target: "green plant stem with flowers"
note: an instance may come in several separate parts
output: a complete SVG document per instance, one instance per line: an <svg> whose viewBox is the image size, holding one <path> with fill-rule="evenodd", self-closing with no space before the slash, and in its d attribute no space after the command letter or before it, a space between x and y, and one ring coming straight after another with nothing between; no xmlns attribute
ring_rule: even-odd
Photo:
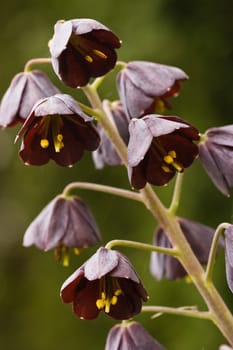
<svg viewBox="0 0 233 350"><path fill-rule="evenodd" d="M164 314L168 314L209 320L213 322L233 348L233 316L217 290L212 278L216 254L223 232L225 232L226 250L227 279L229 287L233 291L232 274L232 246L233 236L232 225L223 222L218 226L213 237L205 269L204 269L181 227L176 212L179 207L183 180L183 170L190 165L198 154L212 177L215 185L224 195L229 195L229 190L233 185L232 172L230 167L219 174L218 169L222 166L224 159L209 159L214 143L218 146L217 158L222 151L223 158L232 146L230 137L233 132L233 126L211 129L201 136L195 128L178 117L154 115L147 111L163 109L166 104L166 98L174 96L179 92L180 82L189 77L179 68L132 60L130 67L125 62L117 61L115 50L121 46L121 42L113 32L95 20L85 19L56 22L54 36L49 44L52 58L37 58L29 60L24 67L24 72L18 75L6 94L0 107L0 121L2 127L12 126L19 122L24 123L16 138L24 137L19 154L26 164L35 165L44 165L51 159L61 166L71 166L82 158L84 151L96 151L100 144L100 136L92 121L93 117L115 149L123 165L132 171L130 182L134 189L130 190L87 182L73 182L68 184L60 195L50 202L44 210L29 227L24 236L24 246L30 246L33 242L41 249L46 250L54 248L59 259L63 253L65 263L68 264L68 249L71 247L79 253L79 239L73 230L77 223L88 232L87 237L81 237L83 247L92 246L101 240L94 218L83 200L71 193L76 190L90 190L117 196L143 204L157 221L158 227L163 230L171 244L171 248L154 244L118 239L111 240L98 250L94 255L63 283L61 290L62 301L73 304L74 313L81 318L90 319L96 318L101 310L126 325L130 324L129 319L140 312L151 313L153 319ZM194 306L170 307L153 305L141 306L142 301L147 301L147 294L141 282L129 261L113 248L117 246L146 251L165 255L178 260L204 300L207 310L199 310ZM130 140L128 148L115 122L112 110L113 105L110 101L101 99L98 90L110 70L116 68L121 71L129 68L128 74L137 80L141 73L147 88L136 113L134 107L134 99L139 97L137 89L142 93L142 85L139 77L139 84L133 94L130 87L128 96L118 88L122 106L124 99L128 100L123 114L127 117L132 139L131 148L136 145L136 153L130 156ZM85 95L90 105L80 103L67 94L61 94L41 72L31 70L33 65L52 64L57 76L68 86L74 88L78 87ZM15 101L15 92L22 98L31 92L26 87L32 82L34 87L36 78L41 82L33 95L39 98L25 116L20 109L22 102L19 98L18 114L11 113L11 98ZM160 186L166 184L176 173L176 179L173 193L169 207L165 207L151 184ZM143 178L140 174L140 165L148 154L152 157L151 173ZM66 223L61 222L66 231L71 231L71 237L57 229L56 215L62 216L61 212L65 214ZM159 83L157 89L162 91L150 94L155 82L144 79L152 74ZM119 86L125 86L127 79L121 76ZM163 349L153 339L153 349ZM16 87L24 85L26 92L18 91ZM44 85L48 91L47 95L40 89ZM185 148L187 154L183 155L179 148ZM91 304L86 306L82 305L81 299ZM136 325L140 334L144 334L140 326ZM140 140L146 152L142 154ZM150 338L146 335L144 340L146 345ZM177 137L180 143L176 149L177 140L172 137ZM109 348L107 340L106 350L111 349L111 340ZM199 141L199 149L193 141ZM22 77L23 83L17 85ZM95 78L91 84L89 78ZM212 138L212 142L208 143L208 138ZM79 74L81 66L84 70ZM170 135L168 140L163 137Z"/></svg>
<svg viewBox="0 0 233 350"><path fill-rule="evenodd" d="M221 331L233 347L233 318L228 308L219 294L212 281L206 273L194 254L183 234L178 224L174 213L178 207L178 199L180 195L181 187L181 176L178 175L173 198L170 209L165 208L151 186L147 184L144 189L140 190L140 197L142 202L168 234L174 248L174 254L182 264L204 300L208 308L208 316ZM124 164L127 165L127 150L125 145L118 133L115 126L111 122L102 106L100 98L94 85L88 85L82 89L87 97L93 109L97 112L99 116L98 121L102 126L116 148ZM121 246L126 246L139 249L149 249L153 252L153 246L150 248L142 243L138 243L117 240L106 245L109 249L116 245ZM207 266L213 265L215 254L213 254L212 259ZM219 238L219 230L217 230L217 238ZM200 319L204 314L200 312ZM213 244L216 248L216 240ZM144 312L149 310L144 308ZM153 306L150 310L153 312ZM177 313L180 313L178 308Z"/></svg>
<svg viewBox="0 0 233 350"><path fill-rule="evenodd" d="M75 189L84 189L103 192L143 203L155 218L159 224L167 233L173 245L173 249L164 248L144 243L125 240L114 240L107 243L105 247L111 249L116 246L122 246L137 249L145 250L151 252L155 251L161 253L171 255L179 259L207 305L208 311L201 311L188 307L173 308L157 306L143 306L142 312L150 312L156 315L160 315L165 313L210 320L216 325L233 347L233 318L231 313L216 289L212 281L212 274L218 242L220 236L222 232L229 224L220 224L216 231L215 237L213 241L210 255L206 271L205 272L189 245L176 219L175 214L178 208L182 186L183 174L178 173L176 179L172 200L169 208L165 207L149 184L143 189L138 192L126 190L109 186L90 183L76 182L71 183L66 186L63 193L66 197L69 193ZM103 128L108 137L114 145L123 163L127 168L127 148L119 134L113 120L109 106L110 102L106 100L102 101L97 90L102 83L105 77L101 77L94 80L94 82L83 87L82 90L89 101L91 106L85 105L79 102L79 105L84 112L95 117L98 122ZM45 59L31 59L25 66L25 71L30 71L33 65L52 63L50 58ZM120 62L116 66L123 68L126 63Z"/></svg>

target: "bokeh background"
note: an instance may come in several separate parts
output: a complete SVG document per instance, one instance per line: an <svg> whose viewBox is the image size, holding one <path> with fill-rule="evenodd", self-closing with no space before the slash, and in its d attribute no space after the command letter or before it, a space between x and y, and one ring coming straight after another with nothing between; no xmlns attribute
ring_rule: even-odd
<svg viewBox="0 0 233 350"><path fill-rule="evenodd" d="M147 60L182 67L191 78L183 86L182 93L174 102L173 114L178 115L192 123L203 133L208 127L232 123L233 99L233 74L232 70L233 56L232 38L233 34L233 1L199 0L194 1L180 0L97 0L49 0L45 1L9 0L1 4L0 21L1 25L0 38L0 97L4 93L14 75L21 71L27 60L34 57L45 57L49 55L47 43L53 34L53 26L57 20L84 17L94 18L111 28L124 41L118 55L121 60ZM120 167L95 170L89 153L81 162L70 169L59 168L53 163L40 167L26 167L18 157L19 144L13 145L17 128L1 131L0 138L0 348L7 350L104 349L106 335L115 322L104 315L93 321L81 321L72 314L70 305L63 305L58 294L64 280L96 250L91 249L82 253L79 257L72 256L70 265L67 269L54 261L53 252L44 253L33 248L22 248L22 237L28 225L47 203L71 181L90 181L129 188L126 170ZM104 243L114 238L122 238L140 240L150 243L156 224L150 214L139 204L104 194L78 191L92 209L101 230ZM210 322L165 315L152 321L147 314L136 316L136 320L141 321L151 334L170 350L215 350L224 341L220 333ZM179 215L215 227L219 222L232 220L232 198L227 199L216 190L197 160L186 173ZM155 281L149 273L149 253L121 249L132 261L149 292L151 304L174 306L195 305L204 308L203 303L194 286L183 281ZM216 285L231 309L233 309L233 297L226 285L223 253L219 253L214 275ZM82 99L80 92L70 90L62 86L49 66L39 67L47 72L53 82L66 92L72 93L76 97ZM116 97L114 79L109 79L101 92L105 98L111 99ZM165 188L156 189L162 200L168 205L174 182Z"/></svg>

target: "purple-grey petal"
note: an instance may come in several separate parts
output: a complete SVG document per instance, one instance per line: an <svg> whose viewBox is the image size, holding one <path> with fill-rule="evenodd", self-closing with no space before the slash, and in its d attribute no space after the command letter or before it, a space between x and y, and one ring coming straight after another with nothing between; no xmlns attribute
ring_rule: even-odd
<svg viewBox="0 0 233 350"><path fill-rule="evenodd" d="M144 157L150 146L153 138L153 136L148 128L148 127L144 120L134 118L136 119L132 119L129 125L129 129L130 137L128 147L128 162L130 167L134 167L140 163L144 158Z"/></svg>
<svg viewBox="0 0 233 350"><path fill-rule="evenodd" d="M104 276L110 273L118 264L119 258L117 252L102 247L97 250L97 251L86 263L84 267L85 277L90 281L97 279L99 279Z"/></svg>

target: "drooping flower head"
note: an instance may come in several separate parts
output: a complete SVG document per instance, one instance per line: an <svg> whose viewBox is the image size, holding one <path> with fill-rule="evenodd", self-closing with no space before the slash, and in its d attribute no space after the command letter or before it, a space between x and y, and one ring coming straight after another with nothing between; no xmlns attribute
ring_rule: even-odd
<svg viewBox="0 0 233 350"><path fill-rule="evenodd" d="M140 119L132 119L129 126L130 138L128 146L128 172L131 185L137 189L143 188L147 182L154 185L163 185L169 182L177 172L183 172L185 168L190 166L198 154L198 147L193 141L199 140L199 134L196 128L177 117L171 116L147 115Z"/></svg>
<svg viewBox="0 0 233 350"><path fill-rule="evenodd" d="M98 129L101 140L100 144L97 150L92 153L95 166L99 169L103 168L106 164L112 166L121 165L122 162L114 146L107 136L102 127L98 125L97 129ZM129 139L129 133L128 129L129 123L129 119L124 112L121 104L118 100L112 106L111 110L113 121L121 137L127 146Z"/></svg>
<svg viewBox="0 0 233 350"><path fill-rule="evenodd" d="M64 303L73 303L73 311L78 317L89 320L94 319L98 316L101 310L113 318L123 320L128 319L141 311L142 301L147 301L147 294L141 283L139 278L128 259L118 251L114 251L101 247L96 253L79 268L65 281L61 288L61 297Z"/></svg>
<svg viewBox="0 0 233 350"><path fill-rule="evenodd" d="M59 91L52 83L46 75L42 71L36 70L31 71L19 73L13 78L9 87L5 93L2 99L0 107L0 127L10 127L15 125L18 123L23 123L28 116L32 108L37 101L43 98L59 93Z"/></svg>
<svg viewBox="0 0 233 350"><path fill-rule="evenodd" d="M161 113L165 107L170 109L170 104L168 103L167 98L173 97L178 95L180 88L180 83L189 77L180 69L176 67L143 61L133 61L126 64L126 66L118 73L117 82L118 89L121 100L126 113L131 118L139 118L146 114L155 113Z"/></svg>
<svg viewBox="0 0 233 350"><path fill-rule="evenodd" d="M115 65L117 57L115 49L120 47L121 43L118 37L108 28L95 20L83 18L85 19L74 19L66 21L58 21L55 26L55 30L54 35L49 44L52 60L52 62L55 72L62 81L67 85L74 88L87 85L91 77L96 77L103 76L112 69Z"/></svg>
<svg viewBox="0 0 233 350"><path fill-rule="evenodd" d="M105 346L105 350L162 350L165 348L160 344L153 338L151 336L140 323L136 322L128 322L130 323L118 324L116 325L109 331Z"/></svg>
<svg viewBox="0 0 233 350"><path fill-rule="evenodd" d="M98 147L100 139L97 131L92 122L92 118L86 115L80 108L75 100L71 96L64 94L56 94L56 95L40 100L34 107L18 134L17 138L23 136L20 152L20 156L25 163L31 165L42 165L47 163L52 158L59 166L71 166L81 159L85 150L92 151Z"/></svg>
<svg viewBox="0 0 233 350"><path fill-rule="evenodd" d="M42 250L47 251L56 248L56 257L59 261L62 257L65 266L69 263L68 249L73 248L75 253L78 253L80 248L86 248L97 244L101 239L101 238L97 224L89 208L81 198L76 196L68 197L61 195L59 195L52 200L39 214L32 222L26 230L23 241L23 246L27 247L33 245Z"/></svg>
<svg viewBox="0 0 233 350"><path fill-rule="evenodd" d="M200 143L199 148L199 157L201 162L203 166L210 178L218 189L220 191L225 195L228 196L230 195L230 189L233 185L233 125L227 125L227 126L212 128L208 129L203 136L203 142Z"/></svg>
<svg viewBox="0 0 233 350"><path fill-rule="evenodd" d="M178 220L183 233L187 240L198 259L200 263L204 265L208 262L208 258L210 249L214 234L214 229L200 223L181 218ZM152 274L156 279L161 280L162 278L175 279L184 277L187 273L181 264L178 260L171 256L160 253L154 252L151 255L150 269ZM154 238L154 244L161 247L171 248L172 246L166 234L162 228L158 228L155 233ZM220 247L224 244L221 240L218 247Z"/></svg>

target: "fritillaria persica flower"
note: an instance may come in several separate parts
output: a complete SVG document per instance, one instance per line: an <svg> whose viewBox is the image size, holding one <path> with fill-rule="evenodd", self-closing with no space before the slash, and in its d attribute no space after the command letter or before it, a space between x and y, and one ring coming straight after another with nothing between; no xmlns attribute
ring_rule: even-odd
<svg viewBox="0 0 233 350"><path fill-rule="evenodd" d="M99 134L101 138L101 143L97 150L92 153L95 166L99 169L103 168L105 164L113 166L120 165L122 164L122 162L116 151L114 146L109 139L101 126L98 127ZM128 144L129 136L128 125L129 127L129 120L124 111L120 102L118 101L113 105L111 110L113 121L120 135L126 144Z"/></svg>
<svg viewBox="0 0 233 350"><path fill-rule="evenodd" d="M146 114L155 113L161 113L165 107L170 108L167 98L177 96L180 89L180 82L189 78L180 68L144 61L131 61L118 73L117 82L119 94L125 111L130 118L138 118Z"/></svg>
<svg viewBox="0 0 233 350"><path fill-rule="evenodd" d="M191 247L198 259L201 264L205 264L208 262L208 258L211 245L214 234L214 229L200 223L188 220L181 218L179 221L180 226L185 236ZM171 256L155 252L151 253L151 261L150 266L152 275L157 279L160 280L165 277L169 279L175 279L184 277L187 273L186 272L178 260ZM160 228L155 232L154 239L154 244L162 247L171 248L172 246L166 234L162 228ZM219 246L223 245L221 240Z"/></svg>
<svg viewBox="0 0 233 350"><path fill-rule="evenodd" d="M215 185L224 195L229 196L230 194L230 189L233 185L233 125L227 125L227 126L212 128L208 129L203 136L203 142L200 143L199 148L199 154L200 160L204 168Z"/></svg>
<svg viewBox="0 0 233 350"><path fill-rule="evenodd" d="M92 246L98 243L101 239L98 227L94 218L89 208L81 198L76 196L68 197L60 195L52 200L40 213L33 221L28 228L25 233L23 241L23 245L26 247L33 245L42 250L47 251L54 248L56 249L56 256L59 260L63 255L64 266L68 264L68 248L74 248L75 253L78 253L79 249Z"/></svg>
<svg viewBox="0 0 233 350"><path fill-rule="evenodd" d="M59 93L59 91L42 71L34 70L29 72L23 72L19 73L13 78L9 87L5 93L2 99L0 107L0 127L8 127L13 126L18 123L23 123L28 116L32 108L37 101L43 98Z"/></svg>
<svg viewBox="0 0 233 350"><path fill-rule="evenodd" d="M118 325L120 324L114 326L110 331L107 338L105 346L105 350L162 350L165 348L160 344L153 338L151 336L144 328L140 323L136 322L131 322Z"/></svg>
<svg viewBox="0 0 233 350"><path fill-rule="evenodd" d="M121 43L117 36L109 29L94 19L76 19L65 21L58 21L55 26L55 33L49 44L52 58L52 62L55 72L62 81L67 85L74 88L81 86L85 86L89 81L91 77L96 77L103 76L112 69L115 65L117 57L115 49L120 47Z"/></svg>
<svg viewBox="0 0 233 350"><path fill-rule="evenodd" d="M97 131L95 127L92 123L92 118L86 115L80 108L75 100L67 94L57 94L56 95L40 100L34 107L19 132L17 138L23 136L20 152L20 156L25 163L31 165L42 165L47 163L52 158L59 166L71 166L76 162L80 160L85 150L92 151L98 147L100 139Z"/></svg>
<svg viewBox="0 0 233 350"><path fill-rule="evenodd" d="M233 225L229 225L229 226L225 231L225 260L226 272L227 282L230 289L233 294Z"/></svg>
<svg viewBox="0 0 233 350"><path fill-rule="evenodd" d="M198 146L192 142L199 140L199 133L195 128L178 117L170 116L165 117L151 114L147 115L140 119L132 119L129 126L130 138L128 146L128 173L131 184L134 188L139 189L143 188L147 182L154 185L163 185L169 182L177 172L183 172L186 167L190 166L195 158L198 154Z"/></svg>
<svg viewBox="0 0 233 350"><path fill-rule="evenodd" d="M78 317L89 320L96 318L101 310L113 318L122 320L130 318L141 311L142 301L147 301L147 294L131 264L127 258L119 252L100 247L94 255L72 274L64 283L61 288L61 297L64 303L73 303L73 311Z"/></svg>

